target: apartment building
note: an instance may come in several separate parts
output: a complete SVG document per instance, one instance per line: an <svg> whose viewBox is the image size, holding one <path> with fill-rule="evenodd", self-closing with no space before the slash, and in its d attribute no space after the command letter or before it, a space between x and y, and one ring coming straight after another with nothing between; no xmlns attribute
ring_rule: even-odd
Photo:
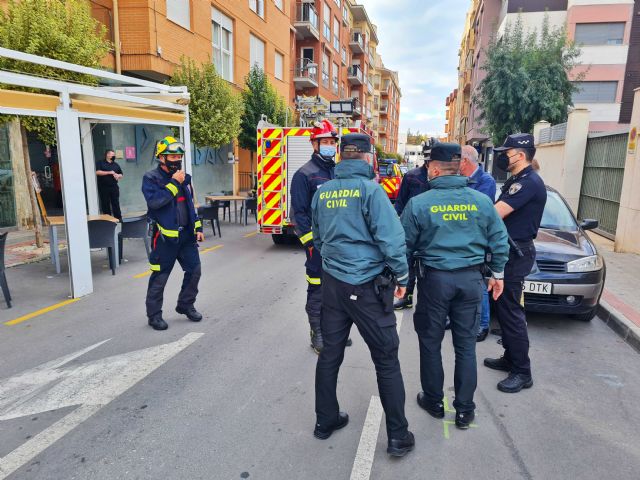
<svg viewBox="0 0 640 480"><path fill-rule="evenodd" d="M373 79L375 75L376 49L379 43L376 26L372 23L364 6L349 0L353 21L349 46L351 50L351 61L348 72L348 80L351 86L350 97L355 99L359 110L360 120L370 127L372 123L374 94Z"/></svg>
<svg viewBox="0 0 640 480"><path fill-rule="evenodd" d="M581 48L580 66L573 72L573 76L582 73L585 77L575 84L580 88L572 97L575 107L587 108L590 112L590 131L596 132L620 129L622 100L623 95L634 13L634 0L626 0L613 2L604 0L569 0L567 11L567 30L569 38L573 39ZM626 122L630 122L630 114Z"/></svg>
<svg viewBox="0 0 640 480"><path fill-rule="evenodd" d="M378 131L379 143L383 150L387 152L396 152L398 148L399 117L400 111L401 91L399 85L398 73L383 67L380 69L381 75L380 105L379 110L379 117L380 121Z"/></svg>
<svg viewBox="0 0 640 480"><path fill-rule="evenodd" d="M447 98L445 104L446 107L445 116L446 121L444 130L447 142L453 142L457 141L458 126L456 122L456 106L458 93L458 89L456 87L450 94Z"/></svg>

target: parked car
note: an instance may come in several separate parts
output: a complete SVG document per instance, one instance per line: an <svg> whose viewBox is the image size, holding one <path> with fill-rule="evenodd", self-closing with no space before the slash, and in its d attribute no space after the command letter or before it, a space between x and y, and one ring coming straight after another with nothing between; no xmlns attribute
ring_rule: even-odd
<svg viewBox="0 0 640 480"><path fill-rule="evenodd" d="M606 276L606 268L603 257L599 254L595 245L584 231L598 228L598 221L589 219L578 222L563 197L554 189L547 186L548 196L539 232L535 241L536 253L536 261L531 272L525 279L524 299L526 311L570 315L582 321L589 321L596 315Z"/></svg>

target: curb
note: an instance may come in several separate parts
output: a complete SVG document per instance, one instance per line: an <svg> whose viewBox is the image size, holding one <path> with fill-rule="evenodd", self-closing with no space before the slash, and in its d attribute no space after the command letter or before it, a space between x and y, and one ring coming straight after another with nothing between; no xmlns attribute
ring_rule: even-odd
<svg viewBox="0 0 640 480"><path fill-rule="evenodd" d="M636 351L640 354L640 328L632 322L624 315L604 300L601 299L600 304L598 307L598 315L607 326L608 326Z"/></svg>

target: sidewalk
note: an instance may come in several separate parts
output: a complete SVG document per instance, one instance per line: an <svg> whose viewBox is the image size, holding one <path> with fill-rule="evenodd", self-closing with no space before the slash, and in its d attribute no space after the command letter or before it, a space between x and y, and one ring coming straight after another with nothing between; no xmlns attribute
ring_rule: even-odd
<svg viewBox="0 0 640 480"><path fill-rule="evenodd" d="M597 246L600 254L604 257L607 270L605 284L605 289L602 296L600 307L599 317L635 349L640 351L640 296L637 291L640 280L640 255L628 253L614 253L614 242L594 233L590 233L590 237Z"/></svg>
<svg viewBox="0 0 640 480"><path fill-rule="evenodd" d="M32 231L13 231L9 232L5 249L5 264L7 268L39 261L50 257L50 252L48 234L48 228L43 228L43 237L44 243L42 247L38 248L35 242L35 233ZM66 242L64 229L59 229L59 250L63 253L66 249Z"/></svg>

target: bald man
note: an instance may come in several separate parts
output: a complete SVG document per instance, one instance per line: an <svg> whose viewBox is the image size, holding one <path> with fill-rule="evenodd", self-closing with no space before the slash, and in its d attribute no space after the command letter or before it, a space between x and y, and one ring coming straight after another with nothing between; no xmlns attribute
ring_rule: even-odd
<svg viewBox="0 0 640 480"><path fill-rule="evenodd" d="M496 183L493 177L489 173L485 172L478 162L478 152L472 145L464 145L462 148L462 157L460 165L460 173L465 176L469 177L469 187L480 192L486 194L494 203L496 196ZM485 340L489 332L490 316L489 296L486 289L483 289L483 294L480 324L476 339L477 343Z"/></svg>

